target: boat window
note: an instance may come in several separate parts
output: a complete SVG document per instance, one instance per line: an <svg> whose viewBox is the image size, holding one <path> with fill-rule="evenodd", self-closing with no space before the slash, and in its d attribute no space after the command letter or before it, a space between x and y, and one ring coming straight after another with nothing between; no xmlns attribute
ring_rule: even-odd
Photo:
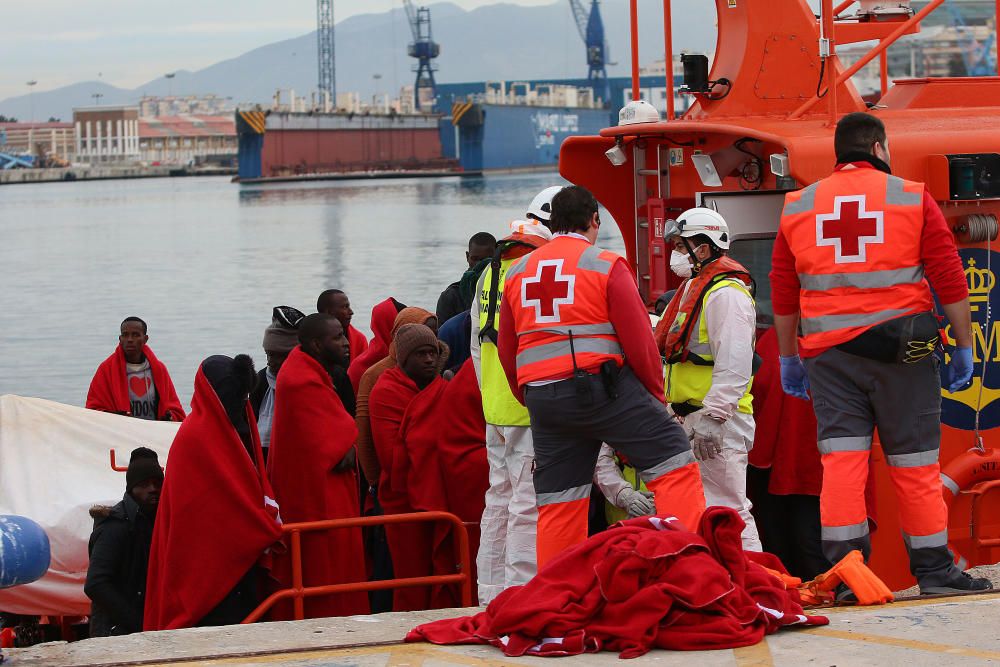
<svg viewBox="0 0 1000 667"><path fill-rule="evenodd" d="M756 284L755 302L756 302L758 328L768 328L773 326L773 310L771 300L771 291L769 279L772 251L774 243L774 236L769 235L765 237L737 239L732 242L730 250L731 256L746 267L750 272Z"/></svg>

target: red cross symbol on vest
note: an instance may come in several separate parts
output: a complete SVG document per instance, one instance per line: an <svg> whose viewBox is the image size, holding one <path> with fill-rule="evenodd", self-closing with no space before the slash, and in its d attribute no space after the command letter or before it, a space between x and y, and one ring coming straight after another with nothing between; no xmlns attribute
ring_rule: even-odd
<svg viewBox="0 0 1000 667"><path fill-rule="evenodd" d="M574 298L575 275L562 273L563 259L539 260L535 276L524 278L521 285L521 304L523 308L535 308L535 323L556 323L561 321L559 311L560 306L573 304Z"/></svg>
<svg viewBox="0 0 1000 667"><path fill-rule="evenodd" d="M816 215L816 228L817 246L834 246L836 264L866 262L866 244L880 244L884 242L883 211L866 211L866 195L835 196L833 213Z"/></svg>

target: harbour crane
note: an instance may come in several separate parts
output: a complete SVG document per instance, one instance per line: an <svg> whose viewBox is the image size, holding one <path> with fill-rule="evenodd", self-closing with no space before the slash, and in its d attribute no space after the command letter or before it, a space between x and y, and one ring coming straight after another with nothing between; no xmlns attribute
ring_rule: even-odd
<svg viewBox="0 0 1000 667"><path fill-rule="evenodd" d="M333 9L333 0L317 0L318 82L318 91L328 93L332 104L336 107L336 88Z"/></svg>
<svg viewBox="0 0 1000 667"><path fill-rule="evenodd" d="M984 42L979 42L972 31L966 23L962 14L954 0L946 0L945 4L950 15L952 24L956 30L960 40L959 45L967 76L991 76L997 73L996 51L994 49L994 44L996 37L996 26Z"/></svg>
<svg viewBox="0 0 1000 667"><path fill-rule="evenodd" d="M408 45L408 56L418 59L418 64L412 67L416 75L414 89L414 106L417 110L421 110L421 89L429 89L432 101L436 96L436 85L434 74L437 68L433 61L440 55L440 45L432 40L430 8L426 7L415 8L411 0L403 0L414 41Z"/></svg>
<svg viewBox="0 0 1000 667"><path fill-rule="evenodd" d="M608 50L603 23L600 12L600 0L591 0L589 13L585 8L581 0L569 0L570 5L581 37L585 44L588 69L588 79L596 97L608 103L610 94L606 64L608 56Z"/></svg>

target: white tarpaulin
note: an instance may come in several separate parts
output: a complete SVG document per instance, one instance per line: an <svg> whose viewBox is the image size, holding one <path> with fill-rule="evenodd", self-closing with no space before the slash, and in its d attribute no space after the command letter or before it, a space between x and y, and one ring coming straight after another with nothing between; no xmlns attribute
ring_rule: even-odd
<svg viewBox="0 0 1000 667"><path fill-rule="evenodd" d="M0 610L13 613L37 615L89 615L90 603L83 590L88 564L87 544L94 524L88 510L95 504L113 505L121 500L125 490L125 473L112 470L109 451L115 449L118 467L126 467L132 449L145 445L158 453L161 465L165 465L167 451L179 427L177 423L148 421L69 406L41 399L5 395L0 397L0 513L26 516L40 524L48 535L51 547L51 563L47 574L37 582L0 591Z"/></svg>

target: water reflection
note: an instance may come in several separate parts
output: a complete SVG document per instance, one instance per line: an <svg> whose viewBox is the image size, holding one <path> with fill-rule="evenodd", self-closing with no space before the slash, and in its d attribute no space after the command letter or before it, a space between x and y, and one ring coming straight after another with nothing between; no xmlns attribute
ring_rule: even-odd
<svg viewBox="0 0 1000 667"><path fill-rule="evenodd" d="M306 183L239 187L225 178L190 178L48 184L0 188L0 265L3 269L0 311L5 313L4 354L0 356L0 393L15 393L82 405L94 369L115 347L119 321L134 314L150 322L150 344L170 369L183 402L189 400L198 363L209 354L247 352L262 364L261 338L273 305L288 304L310 313L321 290L332 287L347 290L356 312L355 325L367 332L371 307L391 294L406 304L434 309L440 290L460 277L466 266L464 252L469 236L484 230L503 237L510 220L522 217L527 204L542 188L563 182L555 173L477 178ZM613 225L604 224L599 244L622 253L622 241Z"/></svg>

